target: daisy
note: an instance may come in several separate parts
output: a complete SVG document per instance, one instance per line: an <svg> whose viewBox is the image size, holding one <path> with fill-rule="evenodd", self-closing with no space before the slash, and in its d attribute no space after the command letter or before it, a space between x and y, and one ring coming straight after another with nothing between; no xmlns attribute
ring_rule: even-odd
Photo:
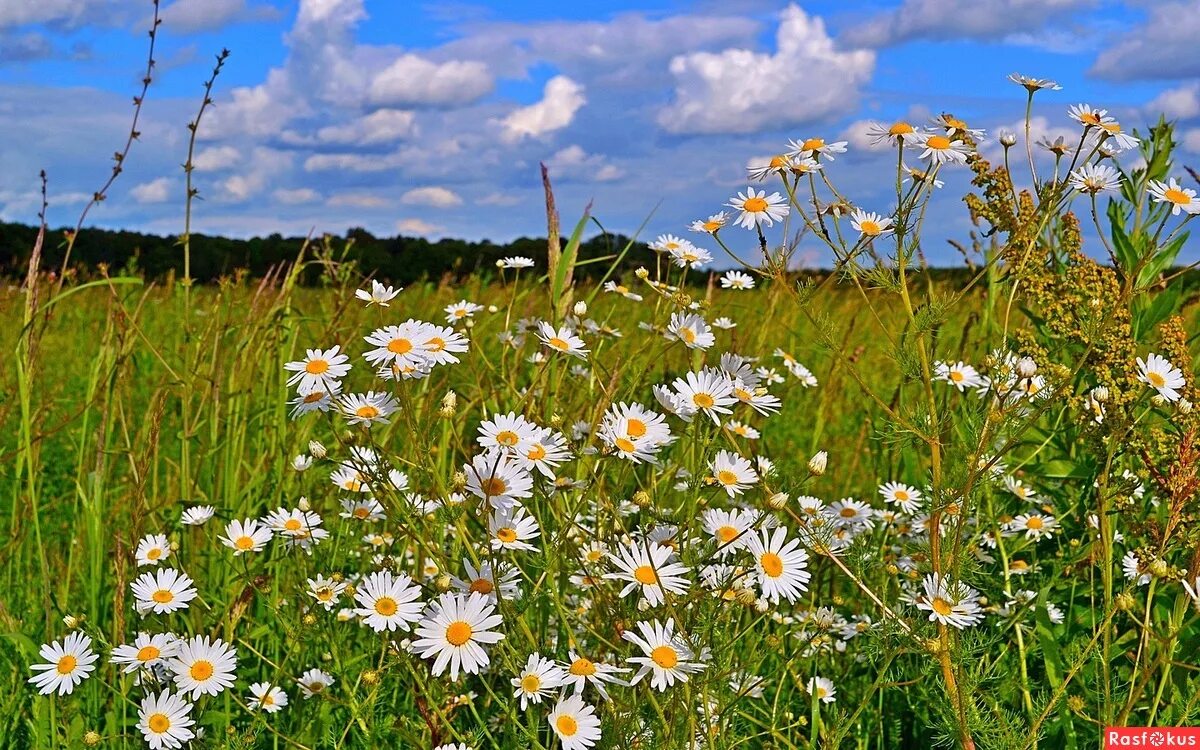
<svg viewBox="0 0 1200 750"><path fill-rule="evenodd" d="M1115 120L1110 120L1099 125L1102 132L1102 145L1115 147L1115 151L1123 151L1137 148L1140 142L1137 138L1123 132L1120 123Z"/></svg>
<svg viewBox="0 0 1200 750"><path fill-rule="evenodd" d="M520 444L529 440L535 436L540 428L535 424L529 421L525 417L514 412L506 414L498 414L487 420L482 421L478 429L479 434L477 441L480 446L486 449L497 449L514 452Z"/></svg>
<svg viewBox="0 0 1200 750"><path fill-rule="evenodd" d="M788 174L792 165L792 158L785 154L779 154L768 158L754 159L747 166L747 174L750 179L757 181L762 181L773 174L782 176Z"/></svg>
<svg viewBox="0 0 1200 750"><path fill-rule="evenodd" d="M718 545L716 553L718 557L723 557L746 546L746 536L755 523L756 514L752 511L743 509L729 511L721 509L709 509L704 512L703 520L704 528L714 539Z"/></svg>
<svg viewBox="0 0 1200 750"><path fill-rule="evenodd" d="M720 371L707 368L698 372L688 372L684 378L677 378L672 384L677 395L688 409L701 411L710 416L715 424L720 425L720 414L731 414L729 406L737 402L737 397L733 395L734 383L727 375Z"/></svg>
<svg viewBox="0 0 1200 750"><path fill-rule="evenodd" d="M399 408L399 403L394 396L385 392L377 392L371 391L364 394L348 394L342 398L339 407L343 415L347 417L350 425L362 424L366 425L390 423L388 417Z"/></svg>
<svg viewBox="0 0 1200 750"><path fill-rule="evenodd" d="M807 568L809 554L801 547L798 539L787 540L788 528L781 526L772 531L764 529L760 534L747 534L745 538L747 548L755 558L757 579L764 599L776 604L781 597L793 603L806 589L811 576Z"/></svg>
<svg viewBox="0 0 1200 750"><path fill-rule="evenodd" d="M495 608L483 594L473 593L468 595L443 593L435 603L430 604L416 631L419 638L413 642L413 648L422 658L434 658L432 672L436 676L443 674L449 665L451 680L457 680L459 673L475 674L490 663L482 644L493 644L504 638L503 634L491 630L502 623L501 615L494 614Z"/></svg>
<svg viewBox="0 0 1200 750"><path fill-rule="evenodd" d="M164 568L156 571L144 573L130 584L139 611L152 610L155 614L169 613L186 608L189 602L197 596L197 592L193 585L193 580L186 574L170 568Z"/></svg>
<svg viewBox="0 0 1200 750"><path fill-rule="evenodd" d="M363 618L362 622L377 632L392 631L398 629L409 630L409 625L420 620L423 604L419 599L421 591L407 574L394 575L388 570L372 572L356 588L354 597L359 606L355 612Z"/></svg>
<svg viewBox="0 0 1200 750"><path fill-rule="evenodd" d="M510 601L520 598L521 592L519 587L520 571L513 565L501 562L497 564L495 570L490 562L483 561L477 569L468 559L463 558L463 565L467 574L465 580L451 575L451 585L457 590L464 593L478 593L487 597L490 603L496 604L501 597Z"/></svg>
<svg viewBox="0 0 1200 750"><path fill-rule="evenodd" d="M304 454L299 454L292 459L292 468L296 471L301 473L308 470L313 464L313 459L311 456Z"/></svg>
<svg viewBox="0 0 1200 750"><path fill-rule="evenodd" d="M1160 355L1152 353L1147 356L1145 361L1137 357L1137 363L1139 371L1139 379L1153 388L1166 400L1172 402L1178 401L1181 396L1179 389L1184 388L1186 384L1182 371L1175 367L1166 359Z"/></svg>
<svg viewBox="0 0 1200 750"><path fill-rule="evenodd" d="M250 685L251 697L247 699L247 707L252 710L260 709L268 713L275 713L283 709L288 704L288 696L281 688L266 682L260 682Z"/></svg>
<svg viewBox="0 0 1200 750"><path fill-rule="evenodd" d="M289 362L284 365L284 369L294 373L286 383L290 386L295 386L300 394L305 394L329 390L338 385L341 378L345 377L351 369L348 356L340 352L340 346L336 345L327 350L308 349L303 360Z"/></svg>
<svg viewBox="0 0 1200 750"><path fill-rule="evenodd" d="M367 302L368 307L373 304L383 307L388 307L390 301L396 297L403 288L394 288L383 284L376 280L371 280L371 288L369 292L363 289L357 289L355 295L357 299Z"/></svg>
<svg viewBox="0 0 1200 750"><path fill-rule="evenodd" d="M475 456L470 464L464 465L463 470L467 477L466 489L473 495L488 502L493 508L499 509L512 507L519 499L531 497L533 480L529 472L515 457L511 457L500 451L494 449Z"/></svg>
<svg viewBox="0 0 1200 750"><path fill-rule="evenodd" d="M623 632L622 637L641 648L645 656L628 658L629 662L639 666L639 670L629 683L636 684L647 675L651 674L651 687L662 692L677 682L687 682L689 675L704 670L707 666L701 661L695 660L695 654L682 637L674 632L675 623L673 618L669 618L664 625L657 621L636 623L636 628L642 633L640 637L631 630Z"/></svg>
<svg viewBox="0 0 1200 750"><path fill-rule="evenodd" d="M627 287L614 281L609 281L604 284L604 291L610 293L615 293L633 301L640 302L644 300L643 296L633 292Z"/></svg>
<svg viewBox="0 0 1200 750"><path fill-rule="evenodd" d="M728 330L736 327L738 325L732 319L722 316L724 317L719 317L712 322L712 326L724 330Z"/></svg>
<svg viewBox="0 0 1200 750"><path fill-rule="evenodd" d="M363 354L364 359L374 366L390 365L402 369L423 365L427 357L422 345L427 324L412 318L399 325L393 325L375 330L363 339L374 347Z"/></svg>
<svg viewBox="0 0 1200 750"><path fill-rule="evenodd" d="M820 138L811 138L801 140L791 139L788 144L790 148L789 155L796 157L824 158L834 160L834 154L839 154L847 152L847 141L841 141L829 143Z"/></svg>
<svg viewBox="0 0 1200 750"><path fill-rule="evenodd" d="M920 139L917 147L923 149L919 158L930 160L931 164L937 165L949 163L965 164L970 150L966 145L959 141L953 141L948 136L940 134L924 134Z"/></svg>
<svg viewBox="0 0 1200 750"><path fill-rule="evenodd" d="M730 270L721 276L720 281L722 288L737 290L748 290L755 288L755 281L753 277L748 274L734 270Z"/></svg>
<svg viewBox="0 0 1200 750"><path fill-rule="evenodd" d="M315 579L307 579L308 595L314 599L329 612L336 604L340 596L348 585L344 582L328 579L319 574Z"/></svg>
<svg viewBox="0 0 1200 750"><path fill-rule="evenodd" d="M951 364L944 362L936 362L934 380L942 380L954 386L961 392L969 388L977 388L984 382L976 370L971 366L960 361L955 364Z"/></svg>
<svg viewBox="0 0 1200 750"><path fill-rule="evenodd" d="M916 598L916 607L929 612L929 621L935 621L961 630L976 625L983 620L983 614L979 602L979 592L960 582L951 582L934 573L925 576L922 584L924 593Z"/></svg>
<svg viewBox="0 0 1200 750"><path fill-rule="evenodd" d="M653 242L649 243L649 248L657 252L670 253L692 245L689 241L671 234L664 234L658 236Z"/></svg>
<svg viewBox="0 0 1200 750"><path fill-rule="evenodd" d="M604 579L627 581L619 596L623 597L637 589L651 608L665 602L664 591L678 595L685 594L691 582L685 577L689 570L684 564L669 562L675 553L670 547L655 545L644 545L636 542L620 549L619 553L610 553L609 558L618 571L604 575Z"/></svg>
<svg viewBox="0 0 1200 750"><path fill-rule="evenodd" d="M932 120L933 126L945 131L946 135L952 136L957 135L968 135L977 141L983 138L985 134L984 130L969 127L967 123L961 119L947 113L943 113Z"/></svg>
<svg viewBox="0 0 1200 750"><path fill-rule="evenodd" d="M1031 94L1039 90L1045 89L1057 91L1063 89L1060 85L1054 81L1049 79L1042 79L1025 76L1017 73L1013 73L1008 76L1008 80L1024 87Z"/></svg>
<svg viewBox="0 0 1200 750"><path fill-rule="evenodd" d="M907 513L913 513L920 509L922 498L922 493L914 487L897 482L890 482L880 486L879 491L886 503L896 505Z"/></svg>
<svg viewBox="0 0 1200 750"><path fill-rule="evenodd" d="M534 265L534 259L522 256L514 256L505 258L497 262L497 266L506 269L517 269L532 268Z"/></svg>
<svg viewBox="0 0 1200 750"><path fill-rule="evenodd" d="M706 350L715 344L715 337L712 330L701 316L689 313L672 313L667 330L669 339L682 341L686 347L691 349Z"/></svg>
<svg viewBox="0 0 1200 750"><path fill-rule="evenodd" d="M692 222L690 229L695 232L710 234L714 234L726 225L728 218L726 212L722 211L716 214L711 215L705 220L697 220Z"/></svg>
<svg viewBox="0 0 1200 750"><path fill-rule="evenodd" d="M684 246L673 249L669 252L675 265L681 268L699 268L705 264L711 262L713 258L710 252L691 243L687 242Z"/></svg>
<svg viewBox="0 0 1200 750"><path fill-rule="evenodd" d="M340 382L333 382L325 388L308 392L301 392L294 398L288 401L288 405L293 407L290 413L290 418L295 419L303 415L319 411L324 413L334 406L336 398L340 397L342 386Z"/></svg>
<svg viewBox="0 0 1200 750"><path fill-rule="evenodd" d="M556 328L548 322L542 321L538 323L538 338L545 346L559 352L571 355L585 360L590 351L585 346L585 342L575 334L570 328L563 326Z"/></svg>
<svg viewBox="0 0 1200 750"><path fill-rule="evenodd" d="M1168 183L1156 180L1149 181L1147 188L1150 195L1156 202L1170 204L1172 215L1177 215L1182 211L1192 215L1200 212L1200 203L1197 199L1195 190L1182 187L1173 176Z"/></svg>
<svg viewBox="0 0 1200 750"><path fill-rule="evenodd" d="M205 506L201 505L186 509L181 513L181 523L185 525L198 526L204 524L214 516L215 510L213 506Z"/></svg>
<svg viewBox="0 0 1200 750"><path fill-rule="evenodd" d="M1054 534L1057 528L1057 520L1052 516L1035 513L1017 515L1007 526L1011 532L1024 532L1026 539L1037 540L1050 537Z"/></svg>
<svg viewBox="0 0 1200 750"><path fill-rule="evenodd" d="M517 450L516 457L517 463L527 470L535 469L547 479L555 480L555 468L572 457L567 447L566 438L559 432L546 428L540 428L533 436L522 443Z"/></svg>
<svg viewBox="0 0 1200 750"><path fill-rule="evenodd" d="M459 363L459 358L453 355L468 352L470 342L467 337L451 328L425 323L418 335L418 341L425 356L425 364L445 365Z"/></svg>
<svg viewBox="0 0 1200 750"><path fill-rule="evenodd" d="M615 675L631 671L627 668L617 667L579 655L574 649L568 649L569 661L563 664L566 675L564 686L568 685L573 686L574 695L578 696L582 694L587 684L593 684L604 700L609 700L609 696L605 687L605 683L625 686L629 684Z"/></svg>
<svg viewBox="0 0 1200 750"><path fill-rule="evenodd" d="M1004 484L1006 489L1020 499L1029 502L1034 502L1037 496L1037 492L1031 487L1015 477L1009 476L1004 477Z"/></svg>
<svg viewBox="0 0 1200 750"><path fill-rule="evenodd" d="M260 552L273 536L272 528L261 524L255 519L235 520L228 524L225 529L225 536L219 538L224 545L234 550L235 556L248 552Z"/></svg>
<svg viewBox="0 0 1200 750"><path fill-rule="evenodd" d="M565 683L566 677L565 671L551 660L543 657L537 653L531 653L528 658L524 667L518 676L511 679L511 684L515 687L514 696L519 696L521 710L525 710L530 702L540 704L543 698Z"/></svg>
<svg viewBox="0 0 1200 750"><path fill-rule="evenodd" d="M177 652L166 664L174 674L174 680L181 693L191 692L193 700L202 695L216 695L233 685L237 662L236 649L218 639L212 641L206 636L197 636L179 643Z"/></svg>
<svg viewBox="0 0 1200 750"><path fill-rule="evenodd" d="M526 541L539 536L540 532L537 522L523 507L517 506L504 509L498 509L488 518L490 545L494 551L507 550L520 550L536 552L537 548Z"/></svg>
<svg viewBox="0 0 1200 750"><path fill-rule="evenodd" d="M91 649L91 638L80 632L71 632L61 643L57 641L41 646L39 653L46 663L32 664L31 669L36 673L26 681L31 684L37 685L40 695L49 695L56 692L60 695L68 694L95 670L94 662L99 658Z"/></svg>
<svg viewBox="0 0 1200 750"><path fill-rule="evenodd" d="M317 668L311 668L303 673L297 682L305 699L308 699L323 692L335 682L335 678L329 674Z"/></svg>
<svg viewBox="0 0 1200 750"><path fill-rule="evenodd" d="M138 567L146 565L158 565L170 556L171 550L167 536L160 534L144 536L138 543L135 554Z"/></svg>
<svg viewBox="0 0 1200 750"><path fill-rule="evenodd" d="M871 139L872 145L895 144L900 145L917 142L920 138L920 134L915 126L907 121L898 120L890 124L871 122L867 129L867 136Z"/></svg>
<svg viewBox="0 0 1200 750"><path fill-rule="evenodd" d="M175 655L179 639L171 633L155 634L139 633L132 644L126 644L115 647L111 655L111 663L121 666L123 673L129 674L164 664L165 660Z"/></svg>
<svg viewBox="0 0 1200 750"><path fill-rule="evenodd" d="M342 510L338 517L372 523L386 518L386 512L383 506L375 497L345 499L341 501Z"/></svg>
<svg viewBox="0 0 1200 750"><path fill-rule="evenodd" d="M168 689L156 694L148 694L142 699L139 709L137 726L151 750L159 750L163 748L175 749L182 747L196 736L191 727L195 725L191 715L193 706L179 694L172 694Z"/></svg>
<svg viewBox="0 0 1200 750"><path fill-rule="evenodd" d="M1103 193L1114 192L1120 189L1122 178L1118 170L1110 166L1101 164L1087 164L1071 172L1068 180L1069 186L1085 194L1096 195Z"/></svg>
<svg viewBox="0 0 1200 750"><path fill-rule="evenodd" d="M780 221L789 214L789 207L781 194L776 191L768 196L765 190L756 192L752 187L747 187L745 194L740 192L726 204L740 212L735 223L747 229L752 229L761 224L772 227L775 221Z"/></svg>
<svg viewBox="0 0 1200 750"><path fill-rule="evenodd" d="M461 300L444 308L447 322L451 325L461 322L472 317L475 313L485 309L482 305L476 304L465 300Z"/></svg>
<svg viewBox="0 0 1200 750"><path fill-rule="evenodd" d="M593 707L589 706L579 696L575 695L561 699L546 719L561 743L563 750L585 750L593 746L601 737L601 722Z"/></svg>
<svg viewBox="0 0 1200 750"><path fill-rule="evenodd" d="M836 689L832 681L826 678L819 676L814 676L807 681L806 686L806 692L814 698L825 704L831 703L836 701Z"/></svg>
<svg viewBox="0 0 1200 750"><path fill-rule="evenodd" d="M860 209L855 209L850 216L852 228L860 233L862 237L873 238L892 233L892 219L876 213L866 212Z"/></svg>
<svg viewBox="0 0 1200 750"><path fill-rule="evenodd" d="M830 505L826 511L836 526L855 529L868 529L874 527L873 510L868 503L849 498L844 498Z"/></svg>
<svg viewBox="0 0 1200 750"><path fill-rule="evenodd" d="M748 460L730 451L721 450L716 455L710 465L712 476L717 484L731 497L742 494L746 488L758 482L759 477Z"/></svg>
<svg viewBox="0 0 1200 750"><path fill-rule="evenodd" d="M756 429L744 423L734 420L727 423L725 427L728 431L745 439L752 440L756 440L760 438L760 432Z"/></svg>

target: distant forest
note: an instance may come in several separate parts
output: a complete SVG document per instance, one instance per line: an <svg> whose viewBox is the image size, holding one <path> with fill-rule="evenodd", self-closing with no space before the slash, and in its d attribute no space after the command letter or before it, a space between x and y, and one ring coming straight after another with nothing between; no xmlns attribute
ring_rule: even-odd
<svg viewBox="0 0 1200 750"><path fill-rule="evenodd" d="M509 256L533 257L542 274L547 268L547 238L520 238L506 244L456 239L429 240L417 237L377 237L357 227L334 241L334 258L356 262L360 270L388 283L406 285L419 280L468 275L484 269L496 273L496 261ZM177 237L88 228L81 231L72 251L70 266L91 276L101 263L107 265L109 274L128 273L155 279L183 273L183 254ZM191 275L200 283L210 282L244 269L255 278L296 259L306 238L273 235L244 239L193 234L191 240ZM37 226L0 222L0 276L23 279L37 234ZM626 236L600 234L581 243L576 278L601 278L611 263L583 263L588 260L618 254L630 240ZM66 229L48 230L41 266L44 270L57 270L62 264ZM652 263L655 255L644 242L638 242L628 251L617 273ZM306 282L316 283L321 270L314 267ZM309 245L314 249L321 247L322 238L316 235ZM344 257L341 249L351 240Z"/></svg>

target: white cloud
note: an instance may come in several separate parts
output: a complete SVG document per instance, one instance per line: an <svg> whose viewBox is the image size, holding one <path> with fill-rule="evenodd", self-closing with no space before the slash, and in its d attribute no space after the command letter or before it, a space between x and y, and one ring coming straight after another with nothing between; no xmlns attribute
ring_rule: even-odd
<svg viewBox="0 0 1200 750"><path fill-rule="evenodd" d="M493 192L483 196L475 201L476 205L487 206L498 206L503 207L516 205L522 202L521 198L511 193L501 192Z"/></svg>
<svg viewBox="0 0 1200 750"><path fill-rule="evenodd" d="M293 153L260 146L253 149L248 158L241 160L242 172L230 176L218 184L221 191L217 195L217 199L224 202L244 202L256 197L263 192L274 178L291 168L294 158ZM204 195L203 186L200 193Z"/></svg>
<svg viewBox="0 0 1200 750"><path fill-rule="evenodd" d="M1096 4L1094 0L973 0L967 5L954 0L905 0L900 6L876 15L856 24L847 24L841 40L851 46L878 48L916 39L982 39L994 41L1011 34L1031 43L1037 37L1030 34L1041 29L1048 21L1065 15L1074 10Z"/></svg>
<svg viewBox="0 0 1200 750"><path fill-rule="evenodd" d="M587 153L580 145L570 145L558 151L545 161L552 179L558 178L575 179L586 181L603 182L616 180L625 175L621 169L609 163L603 155Z"/></svg>
<svg viewBox="0 0 1200 750"><path fill-rule="evenodd" d="M1094 75L1111 80L1164 79L1177 79L1200 75L1200 58L1196 54L1196 40L1200 35L1200 17L1194 0L1186 2L1160 2L1147 4L1149 16L1144 23L1132 27L1113 44L1108 45L1097 57L1090 71Z"/></svg>
<svg viewBox="0 0 1200 750"><path fill-rule="evenodd" d="M1200 154L1200 128L1193 128L1182 132L1180 135L1183 148L1187 151L1194 154Z"/></svg>
<svg viewBox="0 0 1200 750"><path fill-rule="evenodd" d="M135 186L129 192L135 201L142 204L163 203L169 199L173 186L173 181L165 177L160 177L148 182L142 183Z"/></svg>
<svg viewBox="0 0 1200 750"><path fill-rule="evenodd" d="M198 152L193 159L194 169L198 172L216 171L230 168L238 164L242 158L238 149L232 146L225 145L206 148Z"/></svg>
<svg viewBox="0 0 1200 750"><path fill-rule="evenodd" d="M375 104L387 106L452 106L473 102L491 92L494 82L486 64L476 61L451 60L440 64L412 54L405 54L375 75L369 86L369 98Z"/></svg>
<svg viewBox="0 0 1200 750"><path fill-rule="evenodd" d="M864 119L851 122L836 139L847 141L851 150L860 151L895 151L895 147L887 142L876 144L868 134L868 129L874 124L874 120Z"/></svg>
<svg viewBox="0 0 1200 750"><path fill-rule="evenodd" d="M1154 120L1158 118L1160 114L1171 120L1185 120L1193 118L1200 114L1200 83L1192 82L1164 91L1148 103L1144 108L1146 116Z"/></svg>
<svg viewBox="0 0 1200 750"><path fill-rule="evenodd" d="M299 188L297 189L278 189L272 192L272 196L275 201L282 204L293 205L297 205L316 202L320 199L320 195L314 190L309 188Z"/></svg>
<svg viewBox="0 0 1200 750"><path fill-rule="evenodd" d="M346 124L326 126L317 131L317 138L321 143L374 145L383 144L410 137L415 134L415 114L410 111L382 109Z"/></svg>
<svg viewBox="0 0 1200 750"><path fill-rule="evenodd" d="M163 8L160 15L166 28L173 33L191 33L216 30L236 22L274 20L280 16L280 10L268 5L247 5L246 0L176 0Z"/></svg>
<svg viewBox="0 0 1200 750"><path fill-rule="evenodd" d="M441 231L443 227L430 223L418 218L408 218L397 221L396 228L398 232L413 235L424 236L437 233Z"/></svg>
<svg viewBox="0 0 1200 750"><path fill-rule="evenodd" d="M43 23L59 24L71 28L90 23L104 23L108 25L121 25L128 20L129 3L125 0L0 0L0 28Z"/></svg>
<svg viewBox="0 0 1200 750"><path fill-rule="evenodd" d="M676 82L674 101L658 113L658 124L673 133L748 133L767 128L820 120L847 112L856 106L860 87L872 77L875 54L867 50L841 50L835 46L819 17L810 17L797 5L790 5L781 13L776 54L757 53L746 49L730 49L717 53L699 52L675 57L669 65Z"/></svg>
<svg viewBox="0 0 1200 750"><path fill-rule="evenodd" d="M400 202L407 205L418 205L439 208L449 208L463 204L460 196L451 190L438 186L428 186L409 190L401 196Z"/></svg>
<svg viewBox="0 0 1200 750"><path fill-rule="evenodd" d="M542 98L539 102L516 109L499 121L502 128L502 140L510 143L519 141L527 137L538 137L567 127L573 120L576 113L587 101L582 85L563 75L552 77L545 85Z"/></svg>
<svg viewBox="0 0 1200 750"><path fill-rule="evenodd" d="M366 193L346 193L333 196L327 201L327 205L335 207L349 207L375 209L389 206L391 202L380 196Z"/></svg>

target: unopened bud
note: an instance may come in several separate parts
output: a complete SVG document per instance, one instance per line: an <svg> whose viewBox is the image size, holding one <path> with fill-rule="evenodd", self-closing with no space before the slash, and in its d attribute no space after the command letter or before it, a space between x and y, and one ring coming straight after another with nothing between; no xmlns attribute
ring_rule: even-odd
<svg viewBox="0 0 1200 750"><path fill-rule="evenodd" d="M1017 363L1016 367L1018 375L1023 378L1032 378L1037 372L1037 366L1035 361L1029 357L1022 357Z"/></svg>
<svg viewBox="0 0 1200 750"><path fill-rule="evenodd" d="M379 672L375 670L366 670L361 675L360 680L364 685L371 686L378 684L380 680Z"/></svg>
<svg viewBox="0 0 1200 750"><path fill-rule="evenodd" d="M645 490L639 490L634 493L632 500L634 504L639 507L644 508L649 506L651 502L651 497Z"/></svg>
<svg viewBox="0 0 1200 750"><path fill-rule="evenodd" d="M1136 607L1136 600L1130 592L1123 591L1117 596L1115 601L1117 608L1123 611L1130 611Z"/></svg>
<svg viewBox="0 0 1200 750"><path fill-rule="evenodd" d="M88 730L83 737L83 742L85 746L90 747L98 746L101 742L102 738L100 734L93 730Z"/></svg>
<svg viewBox="0 0 1200 750"><path fill-rule="evenodd" d="M1185 398L1181 398L1177 405L1178 410L1183 414L1189 414L1192 412L1193 406L1192 402Z"/></svg>
<svg viewBox="0 0 1200 750"><path fill-rule="evenodd" d="M786 493L778 492L770 496L767 501L767 505L774 510L781 510L787 506L790 498Z"/></svg>
<svg viewBox="0 0 1200 750"><path fill-rule="evenodd" d="M311 613L308 613L303 616L302 621L303 624L310 627L316 625L318 621L317 616Z"/></svg>
<svg viewBox="0 0 1200 750"><path fill-rule="evenodd" d="M1108 387L1104 386L1097 386L1091 390L1091 395L1094 400L1100 403L1107 403L1110 397L1110 392Z"/></svg>
<svg viewBox="0 0 1200 750"><path fill-rule="evenodd" d="M315 459L323 459L327 456L327 451L324 445L314 439L309 442L309 452Z"/></svg>
<svg viewBox="0 0 1200 750"><path fill-rule="evenodd" d="M439 412L440 415L447 418L452 417L455 413L457 405L457 395L452 389L443 396Z"/></svg>
<svg viewBox="0 0 1200 750"><path fill-rule="evenodd" d="M79 618L69 614L64 616L62 620L65 626L69 629L74 629L78 627L80 623Z"/></svg>
<svg viewBox="0 0 1200 750"><path fill-rule="evenodd" d="M999 135L999 140L1002 146L1006 148L1009 148L1015 145L1017 141L1017 137L1014 133L1007 131L1001 131Z"/></svg>
<svg viewBox="0 0 1200 750"><path fill-rule="evenodd" d="M299 500L297 504L299 509L304 512L309 512L311 509L311 505L307 497L302 496Z"/></svg>
<svg viewBox="0 0 1200 750"><path fill-rule="evenodd" d="M586 315L588 308L586 301L580 300L573 305L573 311L576 316L581 316Z"/></svg>
<svg viewBox="0 0 1200 750"><path fill-rule="evenodd" d="M648 278L649 274L648 270L644 267L638 267L635 271L635 276L640 279L644 280Z"/></svg>
<svg viewBox="0 0 1200 750"><path fill-rule="evenodd" d="M820 476L824 474L827 468L828 458L827 452L822 450L815 454L808 462L808 469L811 474L815 476Z"/></svg>
<svg viewBox="0 0 1200 750"><path fill-rule="evenodd" d="M1160 558L1161 559L1156 559L1149 565L1149 570L1152 575L1158 578L1166 577L1170 573L1170 568L1166 561Z"/></svg>
<svg viewBox="0 0 1200 750"><path fill-rule="evenodd" d="M441 574L436 578L435 584L439 590L445 591L449 589L452 583L451 577L446 574Z"/></svg>

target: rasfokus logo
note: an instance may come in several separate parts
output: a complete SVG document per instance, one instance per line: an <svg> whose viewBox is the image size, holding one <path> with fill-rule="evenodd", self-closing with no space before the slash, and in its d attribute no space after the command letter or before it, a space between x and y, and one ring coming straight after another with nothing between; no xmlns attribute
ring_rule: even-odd
<svg viewBox="0 0 1200 750"><path fill-rule="evenodd" d="M1200 748L1200 728L1190 727L1105 727L1105 750L1120 748Z"/></svg>

